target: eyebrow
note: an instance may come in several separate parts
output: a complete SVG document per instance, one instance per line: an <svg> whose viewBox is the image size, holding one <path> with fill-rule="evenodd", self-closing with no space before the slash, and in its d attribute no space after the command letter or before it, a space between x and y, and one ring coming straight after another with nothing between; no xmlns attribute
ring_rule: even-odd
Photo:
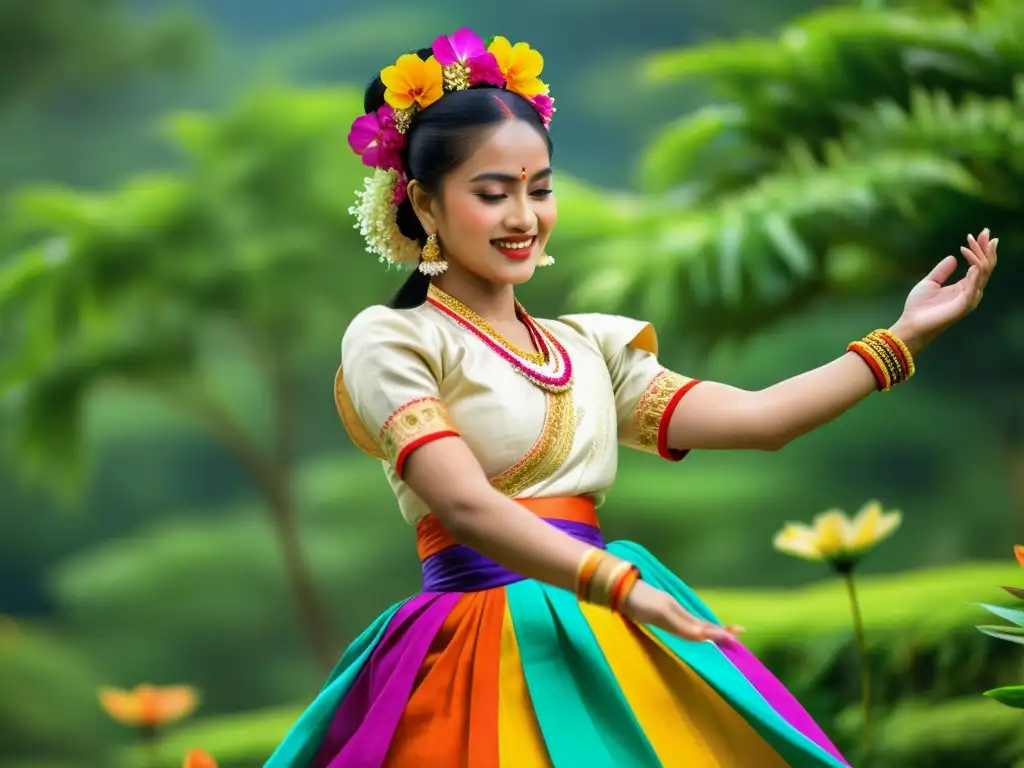
<svg viewBox="0 0 1024 768"><path fill-rule="evenodd" d="M514 175L497 172L485 172L474 177L469 181L473 182L492 181L506 183L512 183L521 181L521 177L518 173ZM529 181L534 182L552 175L553 171L551 167L548 167L535 173L530 177Z"/></svg>

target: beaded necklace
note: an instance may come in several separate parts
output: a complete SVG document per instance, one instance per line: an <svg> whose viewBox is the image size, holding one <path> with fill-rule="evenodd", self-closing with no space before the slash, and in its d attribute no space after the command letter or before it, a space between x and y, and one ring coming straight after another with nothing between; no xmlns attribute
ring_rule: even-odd
<svg viewBox="0 0 1024 768"><path fill-rule="evenodd" d="M538 352L531 352L518 348L496 331L487 321L464 304L432 284L428 291L427 303L472 333L520 374L545 391L556 393L569 390L573 383L572 363L566 350L550 332L531 318L522 306L516 301L516 315L526 327Z"/></svg>

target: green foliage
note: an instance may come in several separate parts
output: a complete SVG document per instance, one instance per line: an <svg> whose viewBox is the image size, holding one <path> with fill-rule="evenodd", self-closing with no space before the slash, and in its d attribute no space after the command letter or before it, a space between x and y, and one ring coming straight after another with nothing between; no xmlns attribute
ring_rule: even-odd
<svg viewBox="0 0 1024 768"><path fill-rule="evenodd" d="M982 765L1001 768L1016 768L1024 743L1020 722L1020 713L994 706L988 701L974 697L964 697L941 702L921 700L903 702L893 709L880 724L877 748L880 765L908 768L977 768ZM845 714L840 720L844 728L853 727L854 718Z"/></svg>
<svg viewBox="0 0 1024 768"><path fill-rule="evenodd" d="M294 604L277 555L273 533L258 508L240 504L236 511L180 510L169 520L144 528L136 537L107 544L67 560L51 578L60 610L82 649L111 677L109 684L129 686L151 679L159 670L159 683L187 682L201 687L207 712L225 712L293 698L315 688L321 673L303 652ZM391 508L392 502L385 480L369 460L348 464L334 460L336 486L327 487L314 477L301 479L298 494L304 510L302 540L318 591L337 637L354 638L390 601L405 598L413 587L417 573L413 535ZM377 515L391 515L392 526L376 525ZM367 492L346 495L359 482ZM369 595L363 586L370 580L375 588ZM368 469L378 482L368 481Z"/></svg>
<svg viewBox="0 0 1024 768"><path fill-rule="evenodd" d="M191 163L182 175L141 177L108 194L87 194L50 186L21 193L15 202L21 229L36 234L41 244L0 265L0 313L32 334L13 359L0 360L0 380L18 430L21 459L52 468L74 468L83 404L98 385L116 380L161 392L207 423L224 405L210 403L202 381L210 361L203 355L213 333L233 332L237 356L248 357L266 377L294 362L307 349L314 329L335 321L336 304L350 292L367 289L344 279L344 260L335 255L363 250L346 208L363 172L347 147L346 120L357 109L358 95L344 92L293 93L270 91L251 97L220 119L186 114L170 120L169 129Z"/></svg>
<svg viewBox="0 0 1024 768"><path fill-rule="evenodd" d="M1017 626L993 625L978 625L976 628L985 635L1019 645L1024 645L1024 612L1020 609L982 603L977 603L981 607L999 617L1011 622ZM1024 709L1024 686L1005 686L984 692L985 695L1009 707ZM1004 591L1015 597L1020 598L1020 590L1012 587L1003 587Z"/></svg>
<svg viewBox="0 0 1024 768"><path fill-rule="evenodd" d="M95 693L100 677L81 652L49 632L4 621L0 629L0 763L5 765L85 767L104 764L116 730L99 710Z"/></svg>
<svg viewBox="0 0 1024 768"><path fill-rule="evenodd" d="M55 87L66 88L73 83L80 87L120 77L130 70L178 68L192 61L199 40L199 27L194 19L176 13L149 24L130 18L123 2L94 3L89 0L11 0L0 6L0 49L4 58L0 70L0 108L9 107L11 102Z"/></svg>
<svg viewBox="0 0 1024 768"><path fill-rule="evenodd" d="M1024 708L1024 686L1007 686L987 691L984 695L994 699L999 702L1007 706L1020 709Z"/></svg>
<svg viewBox="0 0 1024 768"><path fill-rule="evenodd" d="M609 255L597 274L588 266L575 300L588 305L621 306L713 338L749 331L798 310L817 296L856 293L870 279L876 291L889 285L908 287L968 233L988 225L1008 243L1021 231L1020 199L1024 190L1024 157L1018 125L1024 117L1024 83L1017 78L1022 58L1018 41L1024 33L1024 14L1013 0L984 0L964 12L937 9L875 10L852 6L823 8L789 24L776 39L754 38L716 42L657 55L648 63L647 78L659 87L700 81L722 100L666 126L648 149L641 173L648 195L632 203L634 209L658 213L636 217L594 252L594 258L616 253L616 244L645 258L615 260ZM1014 292L995 289L990 312L1012 312ZM1018 264L1011 249L1006 272ZM667 302L664 295L684 296L683 301Z"/></svg>
<svg viewBox="0 0 1024 768"><path fill-rule="evenodd" d="M159 764L153 768L178 768L186 751L192 748L203 749L216 758L220 768L260 768L302 712L303 706L270 708L231 715L224 715L206 719L183 727L169 734L160 745L158 756ZM124 765L129 766L138 764L138 749L130 748L125 751Z"/></svg>

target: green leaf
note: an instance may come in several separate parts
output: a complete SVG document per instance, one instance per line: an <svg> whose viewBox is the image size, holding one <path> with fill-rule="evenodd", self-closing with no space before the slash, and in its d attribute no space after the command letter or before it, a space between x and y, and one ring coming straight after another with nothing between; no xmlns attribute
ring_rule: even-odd
<svg viewBox="0 0 1024 768"><path fill-rule="evenodd" d="M812 273L814 262L812 254L794 228L784 217L777 215L769 215L764 219L763 230L779 254L793 272L801 277L805 277Z"/></svg>
<svg viewBox="0 0 1024 768"><path fill-rule="evenodd" d="M1024 600L1024 589L1016 587L1010 586L1003 586L1002 589L1011 595L1021 600Z"/></svg>
<svg viewBox="0 0 1024 768"><path fill-rule="evenodd" d="M1024 627L1024 610L1015 609L983 603L974 603L999 617L1012 622L1019 627Z"/></svg>
<svg viewBox="0 0 1024 768"><path fill-rule="evenodd" d="M1024 686L1007 686L994 689L985 692L984 695L993 699L1009 707L1024 709Z"/></svg>
<svg viewBox="0 0 1024 768"><path fill-rule="evenodd" d="M996 625L982 625L975 627L981 632L992 637L1014 643L1024 645L1024 627L1015 627Z"/></svg>

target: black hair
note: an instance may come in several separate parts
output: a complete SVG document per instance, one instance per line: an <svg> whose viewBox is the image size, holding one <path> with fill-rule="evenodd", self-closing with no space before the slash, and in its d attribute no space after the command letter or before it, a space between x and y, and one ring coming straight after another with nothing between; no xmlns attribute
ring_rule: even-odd
<svg viewBox="0 0 1024 768"><path fill-rule="evenodd" d="M481 84L465 90L447 93L440 99L415 115L406 134L406 143L399 156L410 180L416 179L430 194L440 192L445 176L463 163L471 152L482 129L498 124L512 117L526 122L535 128L546 141L550 153L553 149L551 140L539 114L527 100L516 93L490 85ZM408 308L421 305L426 299L431 277L415 269L388 303L391 308ZM407 198L397 209L397 223L402 234L423 245L428 237L414 212L411 201ZM364 97L364 111L368 114L374 112L384 104L385 87L378 75L367 87ZM433 54L428 47L415 52L424 61Z"/></svg>

